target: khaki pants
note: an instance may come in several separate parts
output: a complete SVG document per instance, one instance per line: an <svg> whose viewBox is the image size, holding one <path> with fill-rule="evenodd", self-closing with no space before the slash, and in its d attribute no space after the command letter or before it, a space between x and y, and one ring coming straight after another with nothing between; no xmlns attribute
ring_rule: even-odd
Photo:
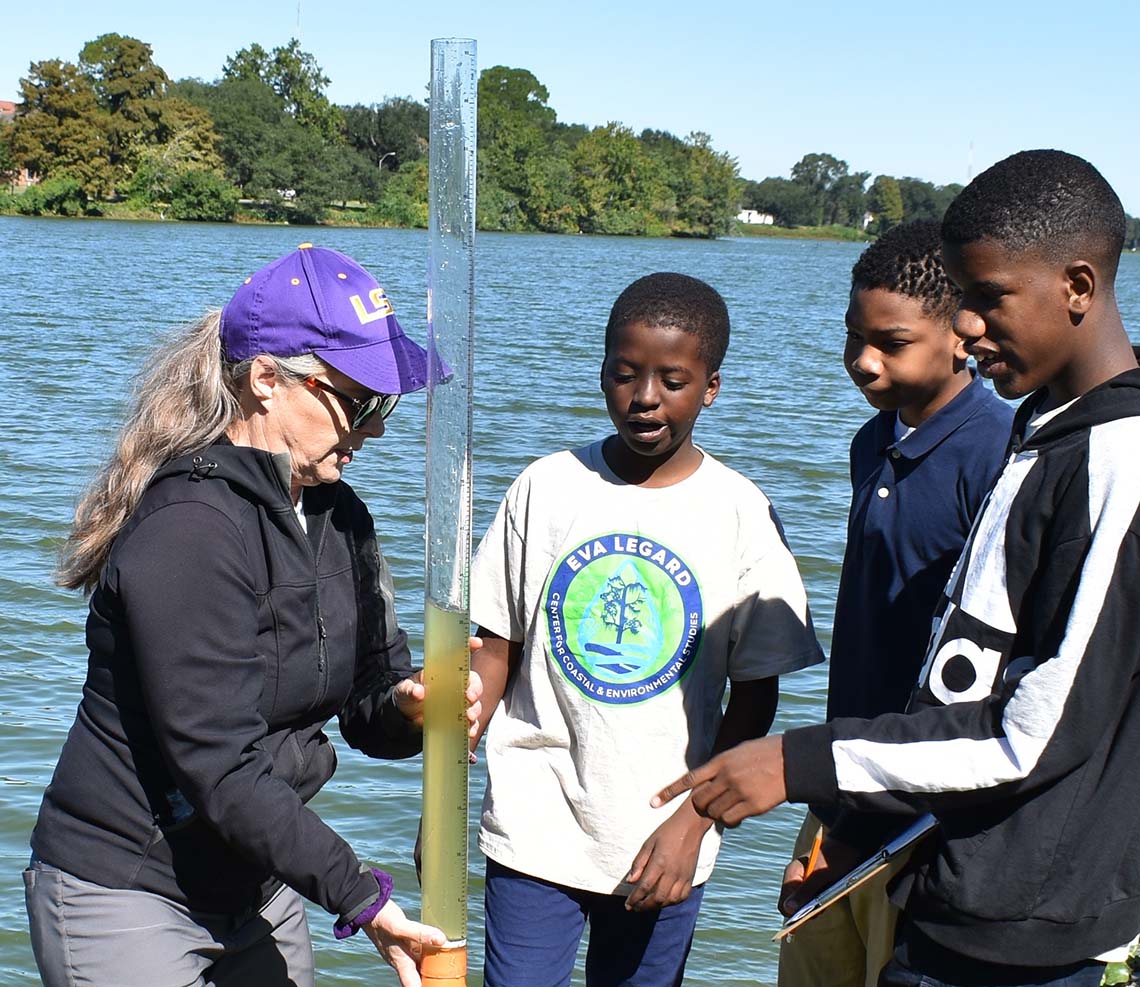
<svg viewBox="0 0 1140 987"><path fill-rule="evenodd" d="M906 860L897 858L888 868L806 923L782 941L779 959L778 987L876 987L880 972L892 956L895 928L899 910L889 902L884 888ZM820 822L809 811L795 842L794 857L807 855Z"/></svg>

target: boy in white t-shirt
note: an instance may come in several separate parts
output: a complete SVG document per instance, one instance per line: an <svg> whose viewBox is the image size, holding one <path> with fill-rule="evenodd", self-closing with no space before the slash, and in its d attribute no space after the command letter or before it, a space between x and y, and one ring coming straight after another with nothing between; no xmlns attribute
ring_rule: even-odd
<svg viewBox="0 0 1140 987"><path fill-rule="evenodd" d="M662 273L640 278L619 295L607 323L600 385L617 434L578 450L558 453L534 462L512 484L479 548L471 572L471 612L485 646L473 660L484 681L484 708L493 711L487 733L488 778L479 842L487 860L485 987L553 987L569 983L585 921L591 921L586 973L589 986L667 987L681 982L703 890L715 862L721 834L685 802L663 823L648 799L666 781L740 741L766 734L774 717L780 675L821 661L800 576L770 504L755 484L693 445L692 430L700 411L715 402L729 336L728 312L720 295L705 283L685 275ZM726 681L732 683L728 706L721 717Z"/></svg>

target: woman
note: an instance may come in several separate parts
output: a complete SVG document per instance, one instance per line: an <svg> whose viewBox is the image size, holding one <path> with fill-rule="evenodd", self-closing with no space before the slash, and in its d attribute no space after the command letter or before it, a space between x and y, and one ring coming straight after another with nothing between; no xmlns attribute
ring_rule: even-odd
<svg viewBox="0 0 1140 987"><path fill-rule="evenodd" d="M362 865L348 845L305 805L333 773L336 757L321 727L335 713L344 739L372 757L406 757L420 751L423 686L395 617L391 579L365 506L340 476L367 438L380 437L400 395L427 385L426 352L403 334L383 290L365 270L345 255L306 244L246 279L222 312L214 312L155 358L113 456L79 505L60 571L60 584L92 591L87 628L89 666L81 704L41 807L25 879L34 953L45 984L312 985L315 971L301 894L335 915L338 939L363 928L406 985L417 985L421 946L443 943L443 932L408 920L391 896L391 877ZM474 680L468 690L469 720L477 723L481 686Z"/></svg>

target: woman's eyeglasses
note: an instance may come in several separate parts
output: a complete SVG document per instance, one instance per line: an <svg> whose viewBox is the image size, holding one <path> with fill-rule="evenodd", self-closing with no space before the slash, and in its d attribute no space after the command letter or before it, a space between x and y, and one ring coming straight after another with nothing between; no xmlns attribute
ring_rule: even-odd
<svg viewBox="0 0 1140 987"><path fill-rule="evenodd" d="M366 398L355 398L339 390L327 382L314 377L308 377L305 381L307 386L320 389L347 403L352 429L357 430L363 427L372 416L378 414L382 420L386 420L393 412L400 399L400 394L373 394Z"/></svg>

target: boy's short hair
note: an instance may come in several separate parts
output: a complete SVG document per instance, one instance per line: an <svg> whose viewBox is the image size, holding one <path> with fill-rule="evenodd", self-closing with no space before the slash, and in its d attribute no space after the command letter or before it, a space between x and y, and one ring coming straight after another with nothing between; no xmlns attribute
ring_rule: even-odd
<svg viewBox="0 0 1140 987"><path fill-rule="evenodd" d="M727 307L721 295L708 284L696 278L679 273L659 272L639 278L622 291L612 307L605 333L605 352L610 353L614 332L638 321L650 327L676 328L698 337L699 354L710 374L719 370L729 343L730 325Z"/></svg>
<svg viewBox="0 0 1140 987"><path fill-rule="evenodd" d="M1125 231L1125 213L1117 194L1094 166L1080 157L1057 150L1032 150L1015 153L978 175L951 203L942 222L943 240L959 246L983 239L993 239L1012 251L1038 250L1052 259L1070 259L1082 253L1102 263L1110 280L1115 274L1123 246Z"/></svg>
<svg viewBox="0 0 1140 987"><path fill-rule="evenodd" d="M852 268L851 289L881 289L919 300L924 313L950 323L957 309L961 294L960 290L948 277L943 266L941 251L942 236L940 224L932 220L918 220L894 227L882 235L864 251Z"/></svg>

